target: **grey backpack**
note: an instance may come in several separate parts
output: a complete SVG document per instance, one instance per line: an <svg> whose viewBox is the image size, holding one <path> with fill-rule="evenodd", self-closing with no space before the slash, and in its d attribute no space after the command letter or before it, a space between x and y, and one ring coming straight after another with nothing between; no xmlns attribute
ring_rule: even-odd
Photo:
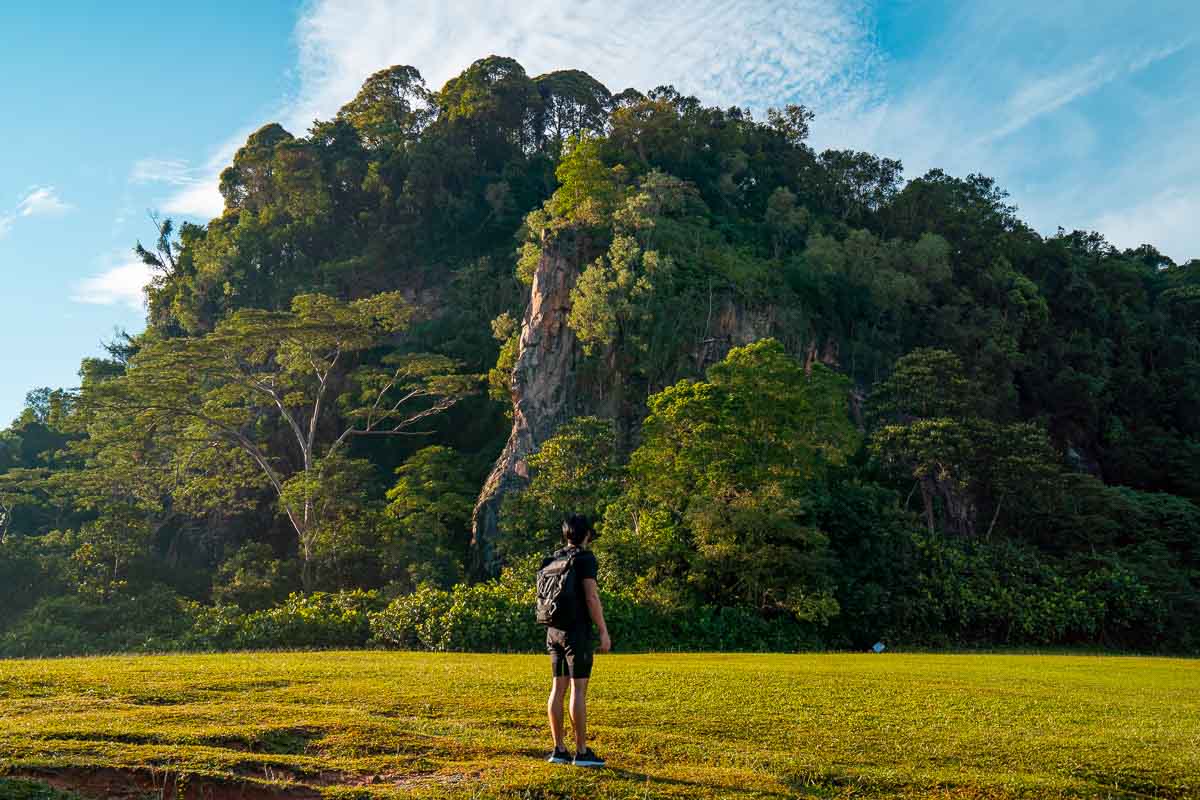
<svg viewBox="0 0 1200 800"><path fill-rule="evenodd" d="M546 559L537 574L536 620L538 624L563 629L571 627L575 620L579 589L579 582L575 568L575 559L579 551L574 548L568 548Z"/></svg>

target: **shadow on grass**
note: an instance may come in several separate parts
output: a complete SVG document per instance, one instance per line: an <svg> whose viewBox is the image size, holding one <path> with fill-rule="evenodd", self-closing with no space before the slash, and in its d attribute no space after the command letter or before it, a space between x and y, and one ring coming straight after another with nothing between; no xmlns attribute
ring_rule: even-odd
<svg viewBox="0 0 1200 800"><path fill-rule="evenodd" d="M685 787L693 790L698 794L710 796L733 796L729 787L722 784L662 776L646 772L615 767L609 764L602 768L584 768L566 764L561 766L565 769L571 769L619 778L632 782L651 785ZM773 792L756 788L752 793L757 797L818 797L823 795L803 792L799 793L789 785L790 792ZM516 751L520 754L544 760L546 756L545 751L530 749Z"/></svg>

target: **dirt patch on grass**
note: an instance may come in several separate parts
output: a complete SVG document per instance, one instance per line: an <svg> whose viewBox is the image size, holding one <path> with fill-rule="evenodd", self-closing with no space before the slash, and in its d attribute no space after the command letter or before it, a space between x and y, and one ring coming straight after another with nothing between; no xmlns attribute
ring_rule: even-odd
<svg viewBox="0 0 1200 800"><path fill-rule="evenodd" d="M449 786L468 780L481 777L477 775L428 773L386 773L354 776L337 783L346 786L364 788L388 786L403 788L414 788L433 785Z"/></svg>
<svg viewBox="0 0 1200 800"><path fill-rule="evenodd" d="M367 790L387 786L409 789L432 785L450 786L473 778L464 774L413 773L350 774L331 772L303 775L284 769L271 768L262 773L243 773L258 780L204 776L144 768L70 768L19 770L9 775L69 793L89 800L260 800L320 800L322 788L340 786ZM273 786L263 780L280 783Z"/></svg>
<svg viewBox="0 0 1200 800"><path fill-rule="evenodd" d="M320 791L310 786L268 786L257 783L221 779L146 769L82 768L59 768L55 769L19 771L14 775L88 798L122 800L144 800L149 797L164 800L274 800L278 798L291 798L295 800L320 800Z"/></svg>

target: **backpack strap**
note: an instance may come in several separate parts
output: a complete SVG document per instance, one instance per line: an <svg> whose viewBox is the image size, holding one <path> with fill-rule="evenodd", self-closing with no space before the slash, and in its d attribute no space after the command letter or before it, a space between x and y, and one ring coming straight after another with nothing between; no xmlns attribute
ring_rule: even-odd
<svg viewBox="0 0 1200 800"><path fill-rule="evenodd" d="M570 547L572 548L568 548L570 551L567 556L567 569L569 570L573 568L576 558L580 552L578 548Z"/></svg>

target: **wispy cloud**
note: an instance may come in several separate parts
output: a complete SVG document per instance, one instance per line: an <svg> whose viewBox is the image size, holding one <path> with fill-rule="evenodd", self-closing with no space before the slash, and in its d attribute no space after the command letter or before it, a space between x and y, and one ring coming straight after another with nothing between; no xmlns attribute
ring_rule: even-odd
<svg viewBox="0 0 1200 800"><path fill-rule="evenodd" d="M817 110L865 108L878 99L872 75L880 57L872 41L864 0L703 0L685 5L649 5L638 0L584 0L580 2L467 0L450 8L437 0L418 0L399 6L390 0L316 0L305 5L296 26L299 84L294 96L284 99L274 113L218 147L203 170L181 171L174 162L144 162L140 174L198 178L179 187L162 205L166 213L213 217L223 210L216 177L252 130L273 119L302 136L315 119L327 119L355 95L369 74L396 63L416 66L434 90L480 57L493 53L515 57L532 74L563 68L584 69L615 91L631 86L645 90L668 82L713 104L749 106L757 110L798 97Z"/></svg>
<svg viewBox="0 0 1200 800"><path fill-rule="evenodd" d="M434 89L482 55L493 53L515 57L533 74L560 68L584 69L616 91L631 86L646 89L667 82L710 103L747 105L762 110L783 98L800 97L817 110L867 105L877 97L872 74L881 59L872 38L866 4L857 0L701 0L686 4L649 4L636 0L529 1L517 4L471 0L448 7L436 0L417 0L400 9L389 0L317 0L306 8L298 24L300 90L288 120L303 127L316 117L326 117L354 95L367 74L396 62L416 66Z"/></svg>
<svg viewBox="0 0 1200 800"><path fill-rule="evenodd" d="M171 195L162 203L162 211L168 214L175 214L206 219L218 216L223 212L224 200L217 188L217 171L186 188Z"/></svg>
<svg viewBox="0 0 1200 800"><path fill-rule="evenodd" d="M31 188L25 196L18 204L16 210L17 216L26 217L38 215L56 215L71 210L73 206L63 201L57 194L55 187L51 186L36 186Z"/></svg>
<svg viewBox="0 0 1200 800"><path fill-rule="evenodd" d="M1109 55L1095 56L1062 72L1036 77L1019 87L1006 104L1007 121L985 138L989 140L1000 139L1020 130L1036 120L1061 108L1077 99L1091 94L1120 77L1137 73L1185 48L1189 44L1187 40L1148 52L1131 53L1119 58Z"/></svg>
<svg viewBox="0 0 1200 800"><path fill-rule="evenodd" d="M53 186L39 186L35 185L26 192L11 211L0 213L0 239L4 238L12 229L19 219L37 216L50 216L62 214L73 209L72 205L62 200Z"/></svg>
<svg viewBox="0 0 1200 800"><path fill-rule="evenodd" d="M1149 234L1163 251L1178 261L1200 254L1200 229L1182 217L1171 197L1200 195L1200 153L1191 137L1200 132L1200 113L1190 101L1190 88L1200 76L1200 56L1192 30L1200 16L1193 3L1169 0L1153 15L1133 0L1113 0L1101 15L1084 0L1052 3L1018 0L1011 4L962 3L902 64L886 63L881 73L885 89L882 101L859 111L819 115L813 126L817 146L850 147L902 159L910 178L936 166L958 176L973 172L990 175L1011 192L1023 219L1045 234L1058 228L1096 228L1120 245ZM1157 220L1154 228L1136 223L1141 214Z"/></svg>
<svg viewBox="0 0 1200 800"><path fill-rule="evenodd" d="M164 213L206 219L219 215L223 209L223 200L217 189L218 174L228 163L236 149L232 142L226 142L207 163L199 167L192 166L188 161L180 159L146 158L135 162L128 178L132 184L158 184L173 187L173 191L161 202L161 209Z"/></svg>
<svg viewBox="0 0 1200 800"><path fill-rule="evenodd" d="M1164 94L1132 85L1166 60L1199 66L1188 22L1198 18L1191 0L1163 0L1162 13L1148 14L1139 0L1115 0L1099 15L1088 0L1016 0L1010 5L979 2L954 4L895 61L882 48L882 6L865 0L706 0L686 4L647 4L638 0L525 1L465 0L450 7L434 0L310 0L303 5L295 30L297 87L273 111L222 143L201 168L168 160L146 161L135 173L174 187L162 206L166 213L210 217L222 211L216 177L251 131L273 119L302 136L314 119L329 119L372 72L397 62L416 66L435 89L474 60L489 53L514 56L532 74L563 68L582 68L615 90L671 83L711 104L748 106L755 110L798 101L817 111L815 146L861 149L902 159L910 177L939 166L954 174L980 172L996 177L1039 231L1117 223L1119 214L1149 213L1129 199L1161 200L1161 242L1173 242L1171 256L1200 251L1200 238L1171 211L1170 197L1200 188L1200 181L1168 175L1153 163L1179 159L1164 149L1160 128L1200 119L1190 107L1154 112ZM1116 170L1115 164L1141 163L1141 171ZM1109 104L1102 113L1089 108L1097 102Z"/></svg>
<svg viewBox="0 0 1200 800"><path fill-rule="evenodd" d="M175 159L146 158L135 162L130 175L130 181L137 184L164 183L174 185L189 185L197 182L199 178L195 169L191 167L186 160Z"/></svg>
<svg viewBox="0 0 1200 800"><path fill-rule="evenodd" d="M1200 193L1194 187L1170 187L1132 205L1103 214L1094 221L1094 227L1103 232L1109 240L1121 247L1135 247L1149 243L1180 261L1200 257L1200 249L1197 245L1195 226L1200 217Z"/></svg>
<svg viewBox="0 0 1200 800"><path fill-rule="evenodd" d="M281 107L267 119L242 127L215 148L205 162L197 167L192 167L186 162L168 160L148 159L138 162L142 167L140 174L148 176L175 177L175 181L162 181L175 184L176 190L162 201L161 209L165 214L179 215L206 220L220 215L224 208L224 200L218 189L220 173L231 163L238 149L242 146L249 135L267 121L276 121L287 118L288 113L285 106ZM139 174L136 164L133 175Z"/></svg>
<svg viewBox="0 0 1200 800"><path fill-rule="evenodd" d="M99 305L121 305L136 311L143 310L145 306L145 297L144 288L153 275L150 267L138 261L126 261L81 281L75 286L71 299L75 302Z"/></svg>

